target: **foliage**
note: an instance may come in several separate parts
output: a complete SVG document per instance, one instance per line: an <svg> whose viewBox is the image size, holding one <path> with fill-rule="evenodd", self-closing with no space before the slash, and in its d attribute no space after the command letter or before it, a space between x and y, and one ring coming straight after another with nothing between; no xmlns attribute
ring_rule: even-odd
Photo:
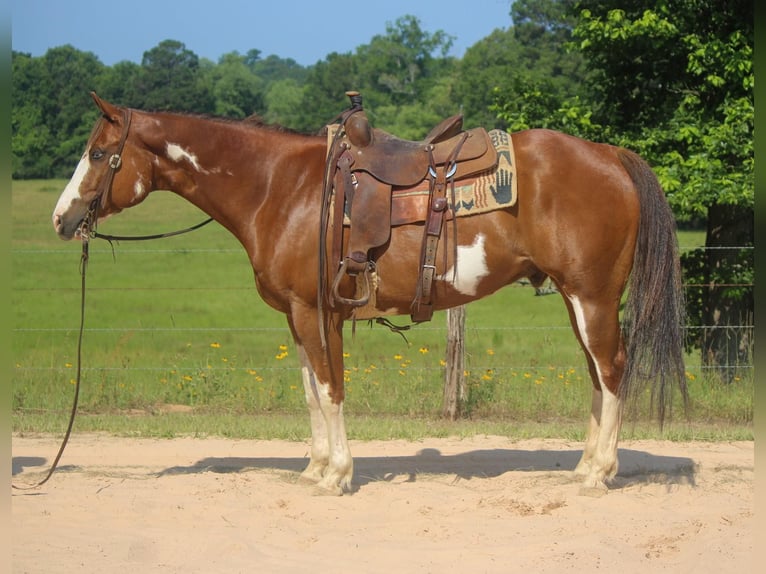
<svg viewBox="0 0 766 574"><path fill-rule="evenodd" d="M589 84L595 119L612 127L612 142L634 148L653 164L677 217L682 221L702 217L708 219L707 252L702 261L690 253L683 258L687 282L712 288L692 294L687 310L691 323L704 328L699 338L692 339L701 349L704 361L717 364L750 354L752 343L752 258L746 247L753 245L754 161L753 132L754 125L753 74L754 12L752 0L686 0L626 3L615 0L579 0L576 6L580 18L572 36L585 57L591 74ZM743 256L736 255L735 247L746 248Z"/></svg>
<svg viewBox="0 0 766 574"><path fill-rule="evenodd" d="M593 75L590 84L597 121L614 127L620 135L617 142L629 144L653 163L678 217L682 219L705 213L711 206L730 203L752 209L754 193L753 166L753 13L752 0L702 2L695 0L655 3L635 2L630 9L623 9L624 3L604 0L581 0L576 7L580 10L580 21L573 33Z"/></svg>
<svg viewBox="0 0 766 574"><path fill-rule="evenodd" d="M11 145L13 174L17 177L49 177L66 171L70 173L81 153L87 138L87 133L95 118L95 113L86 105L87 93L99 82L104 69L94 54L78 51L70 45L49 50L44 59L33 58L25 54L14 55L12 62L12 141Z"/></svg>

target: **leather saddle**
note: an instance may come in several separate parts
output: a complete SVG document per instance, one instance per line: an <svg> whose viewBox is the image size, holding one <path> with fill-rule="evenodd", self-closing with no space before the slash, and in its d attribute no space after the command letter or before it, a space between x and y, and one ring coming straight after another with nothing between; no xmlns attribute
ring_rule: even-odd
<svg viewBox="0 0 766 574"><path fill-rule="evenodd" d="M347 91L353 105L341 115L329 145L324 187L323 211L328 212L332 203L331 271L335 273L330 302L359 307L368 303L370 295L370 273L375 268L369 252L389 241L391 230L391 198L394 189L410 188L428 179L429 185L428 208L420 219L425 222L417 290L413 302L413 321L429 321L432 315L431 284L435 270L435 258L445 216L452 208L446 191L457 181L496 168L498 161L497 152L484 128L462 130L462 114L447 118L435 126L422 141L405 140L371 126L362 106L361 94ZM360 274L366 285L359 296L345 297L339 291L340 281L347 275L356 276ZM351 223L344 232L344 218ZM346 239L346 255L340 256Z"/></svg>

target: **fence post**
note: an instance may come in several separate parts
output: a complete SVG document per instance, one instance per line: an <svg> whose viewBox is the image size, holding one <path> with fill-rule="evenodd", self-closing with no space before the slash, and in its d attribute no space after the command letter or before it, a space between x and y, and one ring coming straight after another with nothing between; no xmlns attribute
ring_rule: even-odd
<svg viewBox="0 0 766 574"><path fill-rule="evenodd" d="M444 395L442 416L451 420L455 420L460 416L466 396L465 389L464 338L466 312L464 305L446 310L448 328L445 363L446 361L445 372Z"/></svg>

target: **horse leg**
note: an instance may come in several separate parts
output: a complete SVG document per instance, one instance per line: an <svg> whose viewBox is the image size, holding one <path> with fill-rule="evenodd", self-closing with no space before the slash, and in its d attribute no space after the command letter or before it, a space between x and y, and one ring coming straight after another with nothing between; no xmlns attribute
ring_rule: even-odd
<svg viewBox="0 0 766 574"><path fill-rule="evenodd" d="M342 323L332 326L327 334L328 350L323 349L317 327L317 312L304 307L291 314L289 321L301 359L305 393L311 417L312 435L311 460L301 477L316 483L320 491L336 494L351 490L351 481L353 474L353 461L348 444L343 413L344 390L343 386Z"/></svg>
<svg viewBox="0 0 766 574"><path fill-rule="evenodd" d="M617 447L621 423L622 405L618 390L625 366L625 352L619 325L617 304L609 304L602 301L585 300L563 291L573 326L587 358L593 386L590 422L582 457L574 472L585 477L583 487L606 490L606 482L615 476L618 470Z"/></svg>
<svg viewBox="0 0 766 574"><path fill-rule="evenodd" d="M313 370L302 344L297 344L297 348L300 362L305 397L309 411L312 437L310 460L308 466L301 474L300 481L313 484L317 483L322 479L329 464L329 445L327 425L321 408L316 375Z"/></svg>

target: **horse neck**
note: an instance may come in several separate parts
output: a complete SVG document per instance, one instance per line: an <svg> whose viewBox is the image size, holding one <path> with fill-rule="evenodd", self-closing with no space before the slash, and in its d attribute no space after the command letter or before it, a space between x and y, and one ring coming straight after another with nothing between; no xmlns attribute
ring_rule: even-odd
<svg viewBox="0 0 766 574"><path fill-rule="evenodd" d="M153 153L159 160L153 188L171 191L185 198L229 229L243 241L253 216L271 196L278 193L281 201L289 203L307 201L307 186L321 188L325 152L323 138L304 136L245 122L227 121L169 114L156 114L147 125L145 140Z"/></svg>

